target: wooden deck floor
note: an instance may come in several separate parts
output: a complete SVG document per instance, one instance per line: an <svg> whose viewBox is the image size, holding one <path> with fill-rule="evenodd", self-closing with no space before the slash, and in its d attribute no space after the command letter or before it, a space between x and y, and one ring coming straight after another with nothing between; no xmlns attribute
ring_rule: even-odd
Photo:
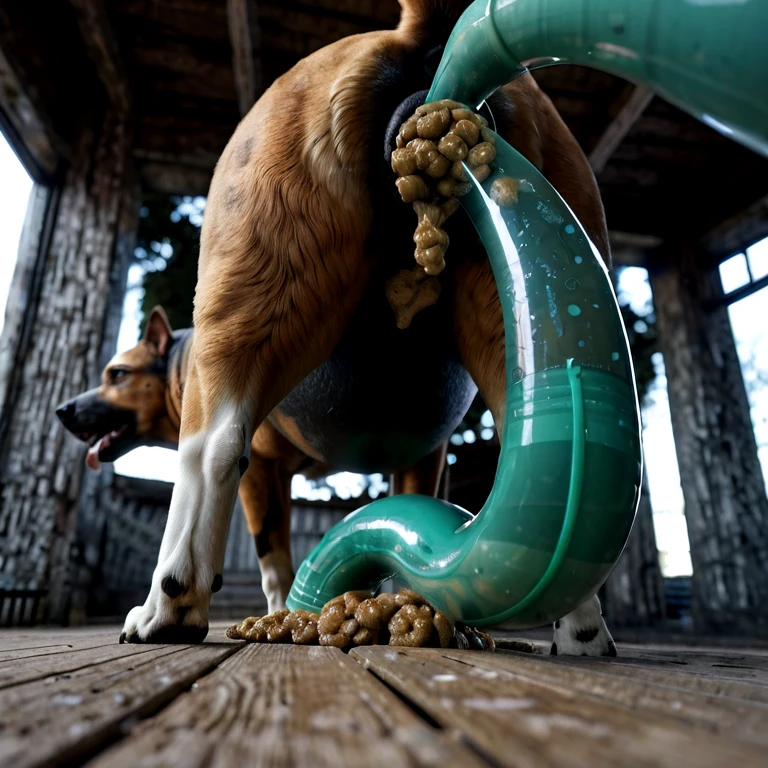
<svg viewBox="0 0 768 768"><path fill-rule="evenodd" d="M647 766L745 768L768 766L768 652L620 645L617 659L570 658L500 650L495 653L367 648L344 654L336 649L249 645L228 641L219 625L200 646L117 645L118 627L78 630L8 630L0 632L0 767L83 765L105 767L180 766L238 768L266 765L322 767L371 766L508 766L535 768L550 766Z"/></svg>

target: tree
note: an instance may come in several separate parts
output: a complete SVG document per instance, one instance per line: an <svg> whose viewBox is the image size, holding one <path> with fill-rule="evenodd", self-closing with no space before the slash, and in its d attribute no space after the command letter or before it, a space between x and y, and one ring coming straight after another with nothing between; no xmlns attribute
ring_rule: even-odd
<svg viewBox="0 0 768 768"><path fill-rule="evenodd" d="M200 228L205 204L205 198L180 197L151 193L145 196L142 209L135 258L144 271L143 284L144 294L141 307L145 319L154 306L160 304L165 308L172 326L176 329L190 327L192 323L194 293L197 279L197 266L199 255ZM144 323L142 319L141 330L142 334Z"/></svg>

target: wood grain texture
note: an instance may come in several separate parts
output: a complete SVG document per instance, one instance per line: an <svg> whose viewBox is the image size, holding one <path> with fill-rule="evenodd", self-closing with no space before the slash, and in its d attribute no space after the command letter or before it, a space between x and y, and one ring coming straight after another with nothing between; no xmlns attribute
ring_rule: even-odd
<svg viewBox="0 0 768 768"><path fill-rule="evenodd" d="M741 634L760 637L768 637L768 502L743 375L727 307L722 306L707 312L705 306L723 294L717 271L698 268L704 255L695 244L681 240L663 244L658 255L664 271L651 273L650 280L655 302L660 349L664 357L672 425L683 493L693 569L691 604L694 626L698 633Z"/></svg>
<svg viewBox="0 0 768 768"><path fill-rule="evenodd" d="M47 678L0 691L0 764L20 768L64 765L88 756L120 736L126 721L152 713L236 651L237 647L230 643L208 643L196 646L145 646L142 653L131 653L128 646L116 646L120 654L80 667L81 660L67 663L64 653L55 657L61 671Z"/></svg>
<svg viewBox="0 0 768 768"><path fill-rule="evenodd" d="M745 669L735 665L729 665L718 667L711 663L703 662L695 663L687 653L682 661L669 660L661 661L638 657L624 658L620 645L619 650L620 656L610 664L600 665L600 660L581 658L563 659L562 663L591 670L597 666L607 674L627 679L646 681L657 685L666 686L697 692L728 696L737 699L762 703L768 705L768 689L763 678L756 676L754 668Z"/></svg>
<svg viewBox="0 0 768 768"><path fill-rule="evenodd" d="M38 649L63 644L72 648L91 647L90 645L81 645L93 642L111 643L120 635L120 629L117 625L106 627L90 627L81 629L48 627L41 627L26 629L0 629L0 654L13 651L21 651L29 649Z"/></svg>
<svg viewBox="0 0 768 768"><path fill-rule="evenodd" d="M232 64L240 111L243 116L249 111L264 89L261 64L261 39L258 12L258 3L254 0L227 0L228 22L233 55Z"/></svg>
<svg viewBox="0 0 768 768"><path fill-rule="evenodd" d="M16 589L49 589L47 608L50 616L66 619L71 548L87 447L66 434L54 411L61 402L99 382L101 367L100 357L121 208L126 204L129 138L126 125L113 114L96 114L82 127L75 158L60 189L60 199L55 210L48 210L44 232L35 264L32 285L19 284L27 273L18 273L12 289L30 291L21 326L13 330L19 336L7 342L16 348L14 367L8 381L0 431L0 531L0 570L5 584Z"/></svg>
<svg viewBox="0 0 768 768"><path fill-rule="evenodd" d="M613 661L596 660L583 666L571 664L563 657L545 657L532 658L528 655L508 653L476 655L473 661L475 668L495 673L501 677L520 676L532 681L582 693L690 726L730 739L740 739L768 748L768 708L765 704L738 698L738 691L727 693L705 692L692 692L676 686L673 679L667 685L610 674L614 667ZM449 651L444 655L461 661L465 660ZM745 666L750 660L741 658ZM740 659L732 659L734 665Z"/></svg>
<svg viewBox="0 0 768 768"><path fill-rule="evenodd" d="M446 734L426 724L361 667L335 648L248 645L155 718L139 725L129 737L88 764L90 768L144 768L177 765L193 768L209 767L306 766L314 768L350 766L393 768L403 766L476 766L486 764Z"/></svg>
<svg viewBox="0 0 768 768"><path fill-rule="evenodd" d="M738 763L743 768L765 766L766 749L734 739L728 739L654 713L609 701L569 686L562 680L553 684L505 667L503 654L496 656L496 668L489 668L488 654L427 649L413 650L370 647L353 650L351 655L444 727L458 733L498 764L506 766L669 766L673 768L717 768Z"/></svg>
<svg viewBox="0 0 768 768"><path fill-rule="evenodd" d="M589 163L596 175L602 172L613 154L628 133L639 118L654 96L653 92L642 86L633 86L630 94L616 116L606 129L589 155Z"/></svg>
<svg viewBox="0 0 768 768"><path fill-rule="evenodd" d="M100 79L115 109L122 114L126 114L132 110L132 97L128 79L118 47L116 36L108 16L103 0L69 0L75 10L83 41Z"/></svg>

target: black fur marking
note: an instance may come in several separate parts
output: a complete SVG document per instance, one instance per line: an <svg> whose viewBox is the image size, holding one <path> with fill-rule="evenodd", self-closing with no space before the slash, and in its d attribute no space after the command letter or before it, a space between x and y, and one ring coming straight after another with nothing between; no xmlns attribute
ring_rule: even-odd
<svg viewBox="0 0 768 768"><path fill-rule="evenodd" d="M608 656L611 657L617 657L617 649L614 641L610 641L608 645Z"/></svg>
<svg viewBox="0 0 768 768"><path fill-rule="evenodd" d="M119 640L119 644L121 644L125 643L126 638L126 634L124 630L120 635Z"/></svg>
<svg viewBox="0 0 768 768"><path fill-rule="evenodd" d="M263 530L254 536L257 555L260 558L264 557L272 551L272 546L269 537L269 530Z"/></svg>
<svg viewBox="0 0 768 768"><path fill-rule="evenodd" d="M583 643L588 643L595 639L599 632L599 628L592 628L588 629L581 629L574 633L574 636L577 641Z"/></svg>
<svg viewBox="0 0 768 768"><path fill-rule="evenodd" d="M161 588L166 595L172 599L178 597L186 591L186 587L183 585L172 576L166 576L161 583Z"/></svg>
<svg viewBox="0 0 768 768"><path fill-rule="evenodd" d="M555 656L558 655L558 651L556 643L553 643L551 647L550 654Z"/></svg>
<svg viewBox="0 0 768 768"><path fill-rule="evenodd" d="M253 138L249 137L235 149L235 158L238 166L243 167L247 165L251 156L253 144Z"/></svg>
<svg viewBox="0 0 768 768"><path fill-rule="evenodd" d="M216 574L213 581L211 588L212 593L216 593L216 592L220 591L223 585L223 578L221 574Z"/></svg>
<svg viewBox="0 0 768 768"><path fill-rule="evenodd" d="M392 153L396 147L396 138L401 125L411 116L418 107L424 104L429 89L424 89L411 94L399 104L393 113L386 128L384 147L384 159L389 165Z"/></svg>
<svg viewBox="0 0 768 768"><path fill-rule="evenodd" d="M558 619L554 624L554 628L557 629L559 629L561 625L560 621Z"/></svg>
<svg viewBox="0 0 768 768"><path fill-rule="evenodd" d="M240 477L242 477L248 469L249 465L249 459L242 455L238 461L238 466L240 474Z"/></svg>

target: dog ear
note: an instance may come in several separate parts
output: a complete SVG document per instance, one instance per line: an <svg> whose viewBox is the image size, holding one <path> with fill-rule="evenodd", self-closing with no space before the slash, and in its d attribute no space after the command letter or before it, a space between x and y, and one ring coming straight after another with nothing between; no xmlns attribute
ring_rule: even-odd
<svg viewBox="0 0 768 768"><path fill-rule="evenodd" d="M159 356L165 356L172 339L172 329L166 313L161 306L155 306L151 311L147 322L143 341L149 345L155 348Z"/></svg>

